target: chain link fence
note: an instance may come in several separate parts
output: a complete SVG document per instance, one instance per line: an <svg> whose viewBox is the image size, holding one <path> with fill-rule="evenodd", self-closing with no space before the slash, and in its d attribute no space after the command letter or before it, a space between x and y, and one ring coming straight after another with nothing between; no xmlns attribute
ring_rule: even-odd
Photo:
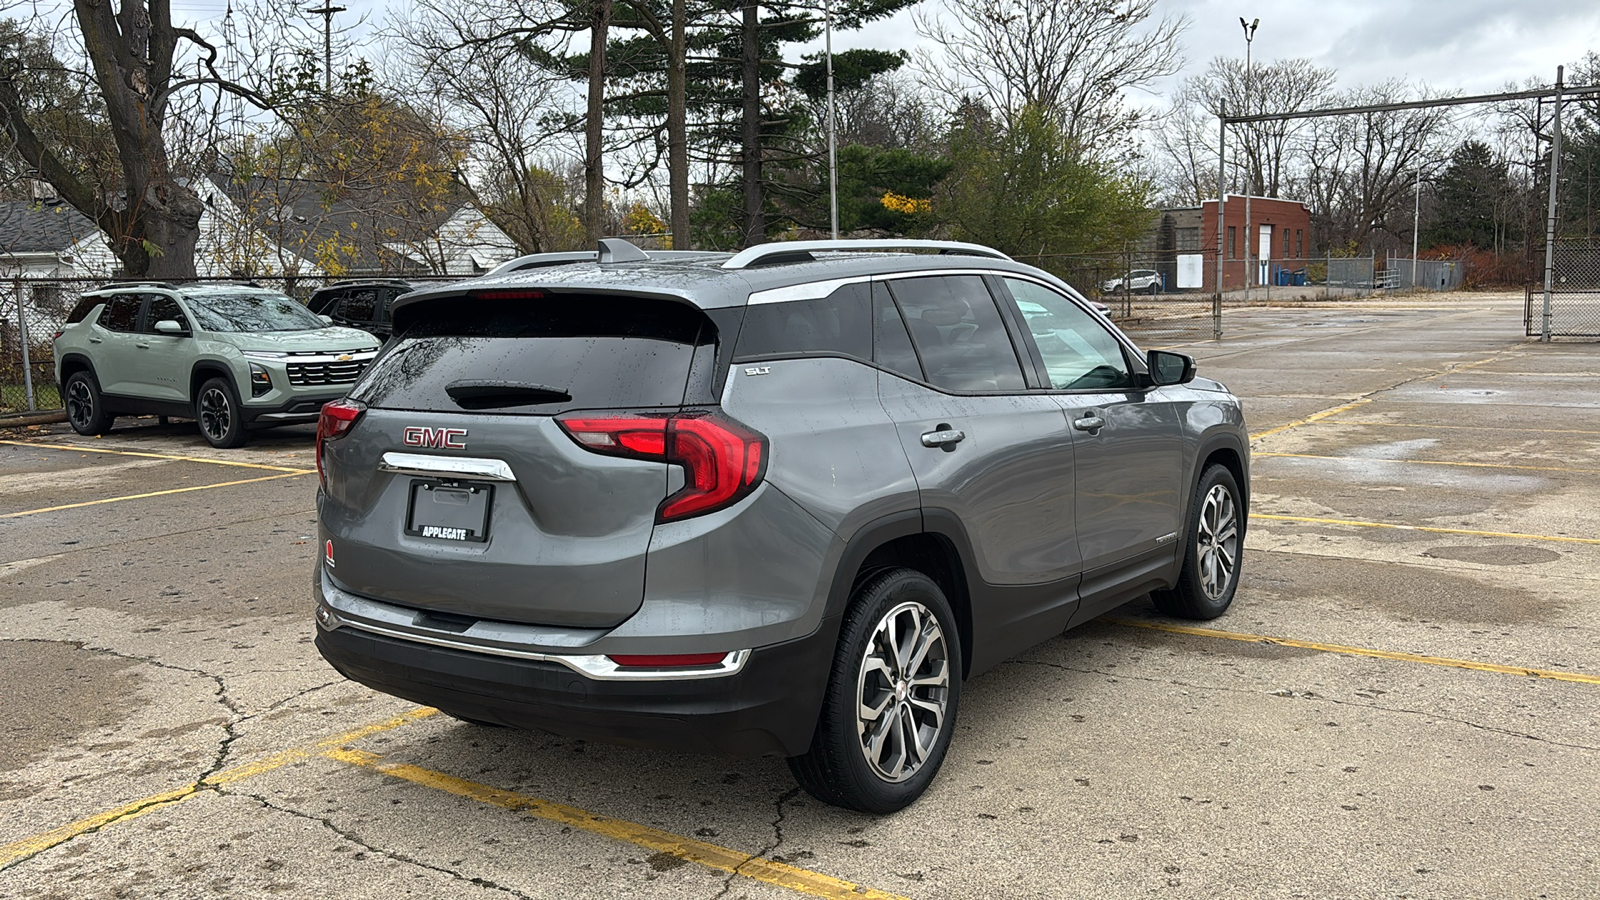
<svg viewBox="0 0 1600 900"><path fill-rule="evenodd" d="M1558 242L1552 249L1552 285L1550 297L1548 330L1545 320L1543 283L1529 284L1525 292L1524 320L1526 336L1532 336L1569 337L1591 338L1600 337L1600 242L1593 239L1577 239Z"/></svg>
<svg viewBox="0 0 1600 900"><path fill-rule="evenodd" d="M1213 338L1217 330L1225 331L1228 310L1284 302L1357 299L1388 290L1378 257L1307 257L1245 261L1240 255L1223 260L1223 292L1219 303L1216 294L1216 252L1157 251L1104 255L1019 255L1014 258L1054 273L1087 297L1109 306L1112 321L1143 344L1159 347Z"/></svg>

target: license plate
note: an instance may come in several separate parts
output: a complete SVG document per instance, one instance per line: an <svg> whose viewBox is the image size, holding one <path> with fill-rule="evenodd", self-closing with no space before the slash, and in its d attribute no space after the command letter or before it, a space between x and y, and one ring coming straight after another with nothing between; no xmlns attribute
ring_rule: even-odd
<svg viewBox="0 0 1600 900"><path fill-rule="evenodd" d="M456 542L486 542L493 488L490 484L416 480L412 482L410 506L405 530L407 534L428 539Z"/></svg>

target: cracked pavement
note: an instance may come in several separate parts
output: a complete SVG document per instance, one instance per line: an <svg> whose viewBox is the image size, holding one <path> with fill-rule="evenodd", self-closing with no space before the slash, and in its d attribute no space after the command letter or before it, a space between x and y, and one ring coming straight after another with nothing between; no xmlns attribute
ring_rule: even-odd
<svg viewBox="0 0 1600 900"><path fill-rule="evenodd" d="M954 747L927 796L900 814L879 819L827 807L795 788L782 759L730 760L613 747L467 724L439 716L388 722L415 707L341 680L310 646L314 474L0 519L0 847L25 847L0 859L0 898L251 897L779 898L806 892L746 877L755 862L779 863L905 897L1511 897L1591 898L1600 879L1600 686L1094 622L1042 644L965 685ZM1600 669L1600 448L1600 355L1593 344L1532 345L1520 337L1520 299L1450 295L1426 300L1229 311L1227 340L1183 347L1245 399L1254 442L1253 513L1288 517L1252 521L1239 598L1215 630L1598 676ZM91 441L58 427L0 436L82 447L82 451L0 444L0 515L109 497L226 482L267 471L89 452L100 448L309 469L311 429L283 429L229 454L204 448L188 422L159 427L148 419ZM728 850L732 872L539 815L530 801L545 800ZM353 751L530 799L498 804L325 754L330 737L386 721L348 742ZM1165 622L1141 599L1111 617ZM1453 534L1377 529L1362 522L1452 528ZM100 815L59 840L27 841Z"/></svg>

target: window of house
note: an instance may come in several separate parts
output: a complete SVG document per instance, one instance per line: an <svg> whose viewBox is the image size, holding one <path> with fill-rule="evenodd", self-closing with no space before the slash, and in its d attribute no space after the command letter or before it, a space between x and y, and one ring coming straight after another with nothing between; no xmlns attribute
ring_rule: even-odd
<svg viewBox="0 0 1600 900"><path fill-rule="evenodd" d="M1291 244L1290 240L1291 230L1286 227L1282 229L1282 255L1285 259L1290 257Z"/></svg>
<svg viewBox="0 0 1600 900"><path fill-rule="evenodd" d="M1296 229L1296 258L1305 258L1303 238L1303 229Z"/></svg>
<svg viewBox="0 0 1600 900"><path fill-rule="evenodd" d="M1237 226L1228 226L1227 231L1227 254L1228 258L1237 258L1236 243Z"/></svg>
<svg viewBox="0 0 1600 900"><path fill-rule="evenodd" d="M1174 249L1179 252L1190 251L1196 251L1200 249L1200 227L1195 227L1174 228Z"/></svg>

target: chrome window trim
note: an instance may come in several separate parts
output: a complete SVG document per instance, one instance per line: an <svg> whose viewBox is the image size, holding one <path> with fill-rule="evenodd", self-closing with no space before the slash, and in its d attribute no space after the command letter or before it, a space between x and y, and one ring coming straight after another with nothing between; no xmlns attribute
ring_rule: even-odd
<svg viewBox="0 0 1600 900"><path fill-rule="evenodd" d="M516 478L509 465L502 460L485 458L441 456L390 451L383 454L377 467L381 471L397 474L427 477L464 477L497 482L515 482Z"/></svg>

